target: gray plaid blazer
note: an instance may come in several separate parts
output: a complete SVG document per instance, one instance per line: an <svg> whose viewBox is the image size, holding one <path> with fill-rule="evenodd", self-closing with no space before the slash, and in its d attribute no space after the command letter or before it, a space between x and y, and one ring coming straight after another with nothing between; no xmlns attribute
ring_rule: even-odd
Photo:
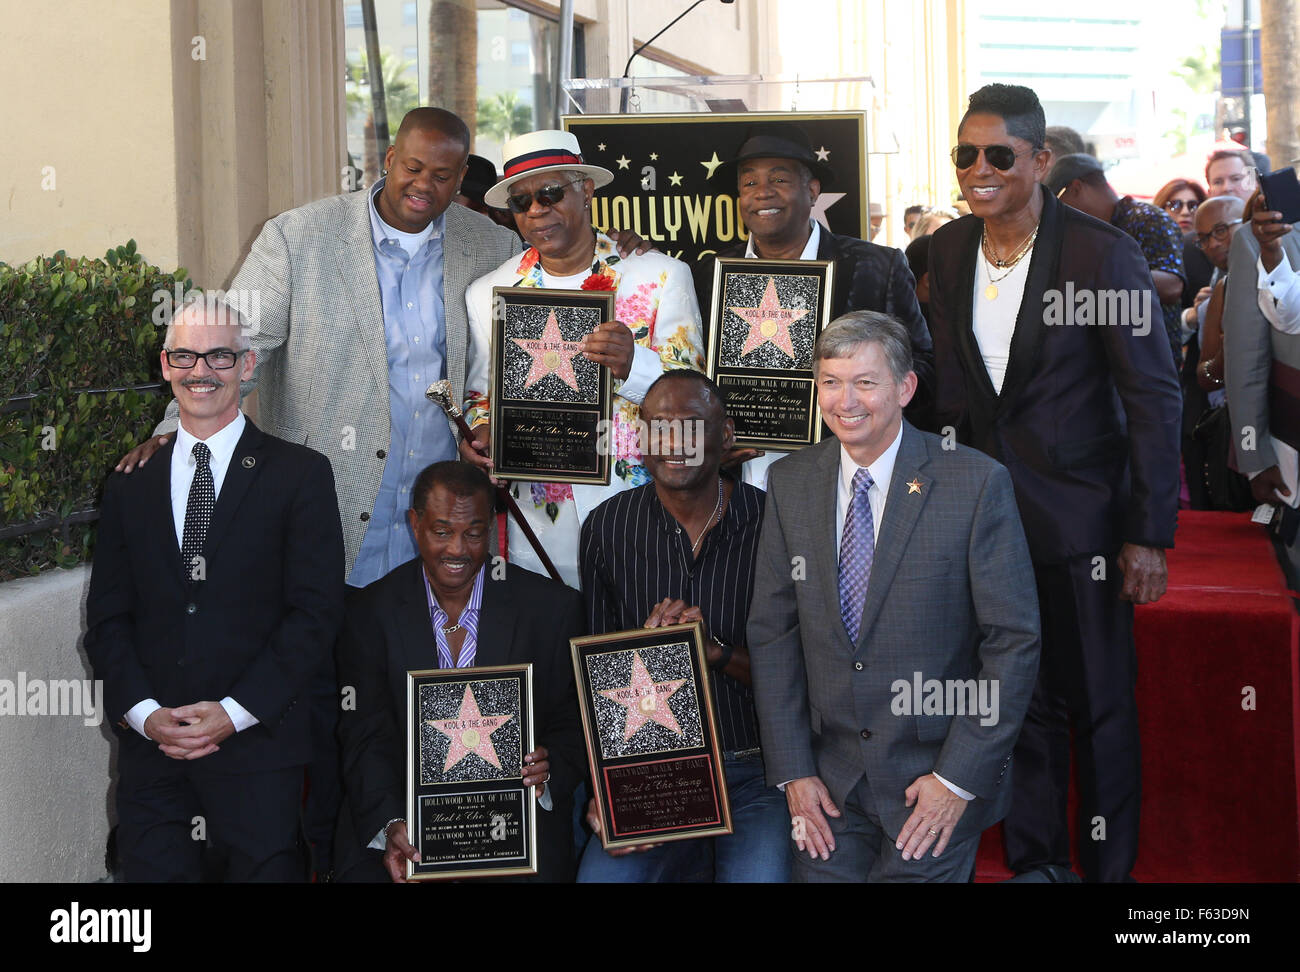
<svg viewBox="0 0 1300 972"><path fill-rule="evenodd" d="M350 572L362 543L379 488L390 443L389 382L383 314L374 259L366 190L323 199L274 217L265 224L231 286L231 291L257 291L261 302L252 342L258 358L255 374L243 392L259 389L259 423L266 432L324 453L333 466L346 551L346 570ZM446 211L443 284L447 373L458 401L463 401L467 335L465 291L471 282L489 272L521 248L518 236L454 202ZM174 431L178 415L173 401L155 433Z"/></svg>
<svg viewBox="0 0 1300 972"><path fill-rule="evenodd" d="M835 504L841 445L834 437L782 459L771 467L747 635L767 781L772 785L819 775L838 807L864 774L884 829L895 839L909 815L903 791L917 778L931 772L974 794L951 839L962 841L1004 816L1010 799L1010 759L1033 690L1039 658L1040 622L1034 575L1008 472L997 462L970 448L942 449L942 439L904 423L869 582L858 644L850 643L839 610ZM997 722L982 726L979 714L918 714L911 705L914 675L926 680L997 680ZM899 679L907 685L907 711L901 711Z"/></svg>
<svg viewBox="0 0 1300 972"><path fill-rule="evenodd" d="M1300 369L1300 335L1285 334L1270 325L1258 304L1258 272L1259 244L1249 226L1245 225L1236 232L1231 243L1225 307L1222 320L1225 361L1225 384L1238 470L1243 474L1251 476L1279 463L1270 435L1270 411L1269 394L1273 360ZM1300 267L1300 231L1294 231L1281 239L1285 255L1292 268ZM1253 443L1254 449L1243 448L1243 443Z"/></svg>

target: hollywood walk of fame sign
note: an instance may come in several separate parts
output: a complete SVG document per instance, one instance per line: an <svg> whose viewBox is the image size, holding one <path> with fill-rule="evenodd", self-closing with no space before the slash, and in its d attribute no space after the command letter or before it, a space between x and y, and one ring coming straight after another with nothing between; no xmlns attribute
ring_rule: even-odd
<svg viewBox="0 0 1300 972"><path fill-rule="evenodd" d="M537 873L537 810L535 790L522 784L524 756L536 748L533 735L532 665L526 664L407 672L407 821L409 840L422 854L420 863L407 862L407 880L424 880Z"/></svg>
<svg viewBox="0 0 1300 972"><path fill-rule="evenodd" d="M764 260L720 257L715 261L707 371L727 395L727 413L735 421L737 446L791 452L820 440L822 432L812 366L815 341L830 317L834 264L830 261Z"/></svg>
<svg viewBox="0 0 1300 972"><path fill-rule="evenodd" d="M593 223L600 229L633 229L663 253L691 264L748 240L748 233L738 211L734 176L727 184L719 167L734 156L753 128L776 123L794 123L806 133L817 158L831 168L835 182L823 188L812 215L827 231L861 238L868 228L868 192L866 178L866 118L863 112L837 112L760 112L677 114L573 115L563 116L562 125L577 136L587 162L607 168L615 174L612 184L597 191L592 202Z"/></svg>
<svg viewBox="0 0 1300 972"><path fill-rule="evenodd" d="M612 375L609 369L583 357L580 340L604 321L615 319L613 291L499 287L493 289L492 385L490 399L490 417L495 475L508 479L607 485L610 479L610 448L602 448L602 431L608 430L613 408Z"/></svg>
<svg viewBox="0 0 1300 972"><path fill-rule="evenodd" d="M732 833L731 818L709 672L705 657L702 624L690 623L571 639L578 693L603 845L608 849L640 844Z"/></svg>

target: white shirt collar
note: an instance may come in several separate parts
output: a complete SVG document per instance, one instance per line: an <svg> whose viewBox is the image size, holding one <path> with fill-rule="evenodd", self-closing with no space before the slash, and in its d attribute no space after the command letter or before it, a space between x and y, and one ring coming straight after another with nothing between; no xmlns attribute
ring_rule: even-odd
<svg viewBox="0 0 1300 972"><path fill-rule="evenodd" d="M820 227L816 220L810 218L810 236L799 258L801 260L816 260L820 241ZM754 246L754 237L751 232L748 241L745 256L749 258L757 258Z"/></svg>
<svg viewBox="0 0 1300 972"><path fill-rule="evenodd" d="M424 230L414 234L401 231L384 221L377 210L375 199L386 181L386 177L378 180L368 192L368 203L373 239L376 245L387 239L400 243L413 255L428 240L434 237L441 238L445 225L445 212L426 226Z"/></svg>
<svg viewBox="0 0 1300 972"><path fill-rule="evenodd" d="M902 421L894 440L875 461L866 467L874 483L883 493L887 495L902 437ZM852 479L860 467L852 458L841 442L840 459L840 479L842 488L852 495Z"/></svg>
<svg viewBox="0 0 1300 972"><path fill-rule="evenodd" d="M194 463L192 452L195 443L201 441L207 445L211 453L210 465L225 470L247 423L241 409L231 422L205 440L200 439L188 432L182 425L178 426L175 450L188 463Z"/></svg>

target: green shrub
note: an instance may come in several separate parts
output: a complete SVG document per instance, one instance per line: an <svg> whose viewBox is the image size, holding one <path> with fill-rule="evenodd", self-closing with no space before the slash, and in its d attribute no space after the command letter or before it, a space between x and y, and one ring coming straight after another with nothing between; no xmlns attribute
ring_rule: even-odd
<svg viewBox="0 0 1300 972"><path fill-rule="evenodd" d="M49 520L49 528L0 541L0 582L57 566L68 567L89 559L93 548L94 513L104 480L119 457L146 437L160 418L170 395L135 387L162 382L158 354L161 336L152 318L156 292L190 287L186 270L167 274L143 261L133 241L108 251L103 259L69 258L62 251L15 267L0 263L0 466L0 532L6 526Z"/></svg>

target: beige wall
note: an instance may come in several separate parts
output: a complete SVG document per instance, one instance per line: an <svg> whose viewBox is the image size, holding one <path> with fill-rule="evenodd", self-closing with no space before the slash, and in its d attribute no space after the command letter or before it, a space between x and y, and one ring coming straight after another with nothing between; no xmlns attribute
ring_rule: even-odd
<svg viewBox="0 0 1300 972"><path fill-rule="evenodd" d="M843 4L832 0L803 0L778 3L776 34L780 42L775 70L786 76L818 77L869 76L875 84L809 85L803 108L857 108L867 112L870 129L868 176L871 201L882 205L887 218L877 242L901 246L908 242L901 226L903 209L914 203L950 205L955 184L948 154L966 96L964 12L966 0L872 0Z"/></svg>
<svg viewBox="0 0 1300 972"><path fill-rule="evenodd" d="M343 160L342 45L341 8L332 0L119 0L67 0L42 6L38 17L24 0L0 0L0 22L5 25L5 56L0 59L0 117L8 157L0 175L6 210L0 224L0 261L13 262L59 250L95 256L133 236L146 259L168 270L182 264L201 287L226 285L265 218L339 190ZM53 166L55 190L42 190L42 168ZM195 37L203 38L202 59L196 59Z"/></svg>
<svg viewBox="0 0 1300 972"><path fill-rule="evenodd" d="M0 219L0 260L13 263L66 248L71 254L99 255L133 236L147 259L170 269L177 264L175 141L173 124L169 5L151 0L129 0L111 5L98 0L68 0L35 6L25 0L0 0L0 20L4 40L0 68L0 131L4 132L0 181L3 215ZM53 167L54 190L42 189L43 168Z"/></svg>

